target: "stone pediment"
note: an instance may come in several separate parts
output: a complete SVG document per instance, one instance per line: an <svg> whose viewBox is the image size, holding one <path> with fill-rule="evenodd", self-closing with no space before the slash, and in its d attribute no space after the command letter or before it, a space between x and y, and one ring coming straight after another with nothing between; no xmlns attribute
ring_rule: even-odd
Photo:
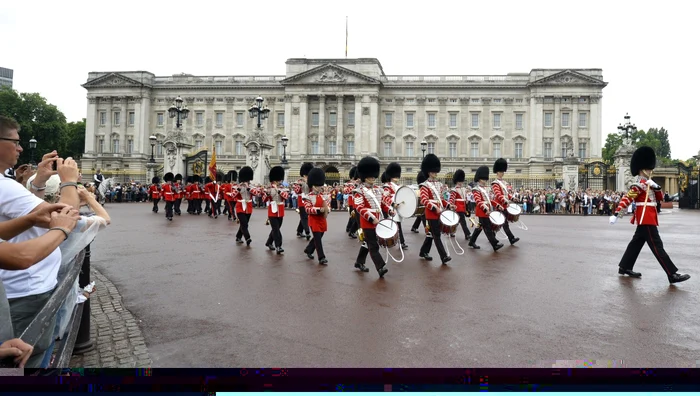
<svg viewBox="0 0 700 396"><path fill-rule="evenodd" d="M283 85L381 85L380 81L349 69L333 64L329 63L285 79L280 82Z"/></svg>
<svg viewBox="0 0 700 396"><path fill-rule="evenodd" d="M109 73L105 75L92 80L91 80L81 86L85 88L120 87L133 87L150 86L147 84L143 84L138 81L122 75L118 73Z"/></svg>
<svg viewBox="0 0 700 396"><path fill-rule="evenodd" d="M588 86L605 87L608 83L571 70L566 70L547 77L542 78L528 84L530 86Z"/></svg>

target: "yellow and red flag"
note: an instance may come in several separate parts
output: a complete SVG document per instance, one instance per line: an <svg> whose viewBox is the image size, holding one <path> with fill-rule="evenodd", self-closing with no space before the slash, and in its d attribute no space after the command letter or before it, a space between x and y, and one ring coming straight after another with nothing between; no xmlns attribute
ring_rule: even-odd
<svg viewBox="0 0 700 396"><path fill-rule="evenodd" d="M216 150L214 145L213 149L213 153L208 167L209 171L209 176L213 182L214 181L216 180L217 169L216 166Z"/></svg>

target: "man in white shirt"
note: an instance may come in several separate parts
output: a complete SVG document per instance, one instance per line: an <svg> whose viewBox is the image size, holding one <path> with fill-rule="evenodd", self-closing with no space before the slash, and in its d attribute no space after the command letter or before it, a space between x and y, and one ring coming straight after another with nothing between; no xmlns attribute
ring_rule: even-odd
<svg viewBox="0 0 700 396"><path fill-rule="evenodd" d="M79 207L79 199L77 187L78 169L76 162L71 158L61 159L55 151L43 156L42 161L38 166L36 178L29 184L34 194L13 180L0 175L0 222L9 220L29 214L49 204L42 200L46 181L54 174L58 174L62 181L60 189L60 202L75 208ZM0 278L4 285L9 303L15 335L21 335L47 301L57 284L57 275L61 262L60 248L56 248L50 255L29 269L17 271L0 270ZM14 167L23 149L20 145L19 126L14 120L0 115L0 170ZM43 336L36 343L33 354L26 367L38 367L46 350L51 343L52 331L45 331ZM33 227L8 241L13 242L21 242L39 237L47 232L46 228ZM53 329L55 325L55 316L46 328ZM51 168L56 162L57 172Z"/></svg>

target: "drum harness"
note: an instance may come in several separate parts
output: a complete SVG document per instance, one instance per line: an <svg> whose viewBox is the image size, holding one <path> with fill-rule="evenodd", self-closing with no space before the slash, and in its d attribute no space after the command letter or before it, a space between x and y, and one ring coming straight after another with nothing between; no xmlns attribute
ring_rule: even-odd
<svg viewBox="0 0 700 396"><path fill-rule="evenodd" d="M495 182L497 182L501 187L505 194L508 194L508 189L506 183L499 179L496 179ZM519 229L520 229L527 232L528 228L521 219L517 225ZM503 234L501 236L508 238L502 230L498 230ZM509 199L505 198L509 204L512 203ZM508 208L504 208L504 211L507 211Z"/></svg>

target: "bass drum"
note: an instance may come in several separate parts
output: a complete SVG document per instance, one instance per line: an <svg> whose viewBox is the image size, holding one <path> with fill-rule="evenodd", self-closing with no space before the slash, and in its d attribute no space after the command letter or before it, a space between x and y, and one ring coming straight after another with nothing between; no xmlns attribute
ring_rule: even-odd
<svg viewBox="0 0 700 396"><path fill-rule="evenodd" d="M492 228L494 232L498 232L505 223L506 219L504 215L500 212L496 211L494 211L489 214L489 218L491 222Z"/></svg>
<svg viewBox="0 0 700 396"><path fill-rule="evenodd" d="M394 201L397 205L396 212L403 218L408 218L416 216L421 216L424 212L425 208L420 205L420 192L418 188L414 186L401 186L396 192L394 199Z"/></svg>
<svg viewBox="0 0 700 396"><path fill-rule="evenodd" d="M512 222L518 222L520 216L522 212L522 208L516 204L514 203L510 203L506 210L506 217L507 221Z"/></svg>
<svg viewBox="0 0 700 396"><path fill-rule="evenodd" d="M440 215L440 221L442 225L442 232L445 234L452 234L456 232L459 221L459 215L455 211L449 210L444 210Z"/></svg>
<svg viewBox="0 0 700 396"><path fill-rule="evenodd" d="M399 240L398 227L397 223L390 219L383 219L377 224L376 229L377 240L380 247L391 248L397 245Z"/></svg>

